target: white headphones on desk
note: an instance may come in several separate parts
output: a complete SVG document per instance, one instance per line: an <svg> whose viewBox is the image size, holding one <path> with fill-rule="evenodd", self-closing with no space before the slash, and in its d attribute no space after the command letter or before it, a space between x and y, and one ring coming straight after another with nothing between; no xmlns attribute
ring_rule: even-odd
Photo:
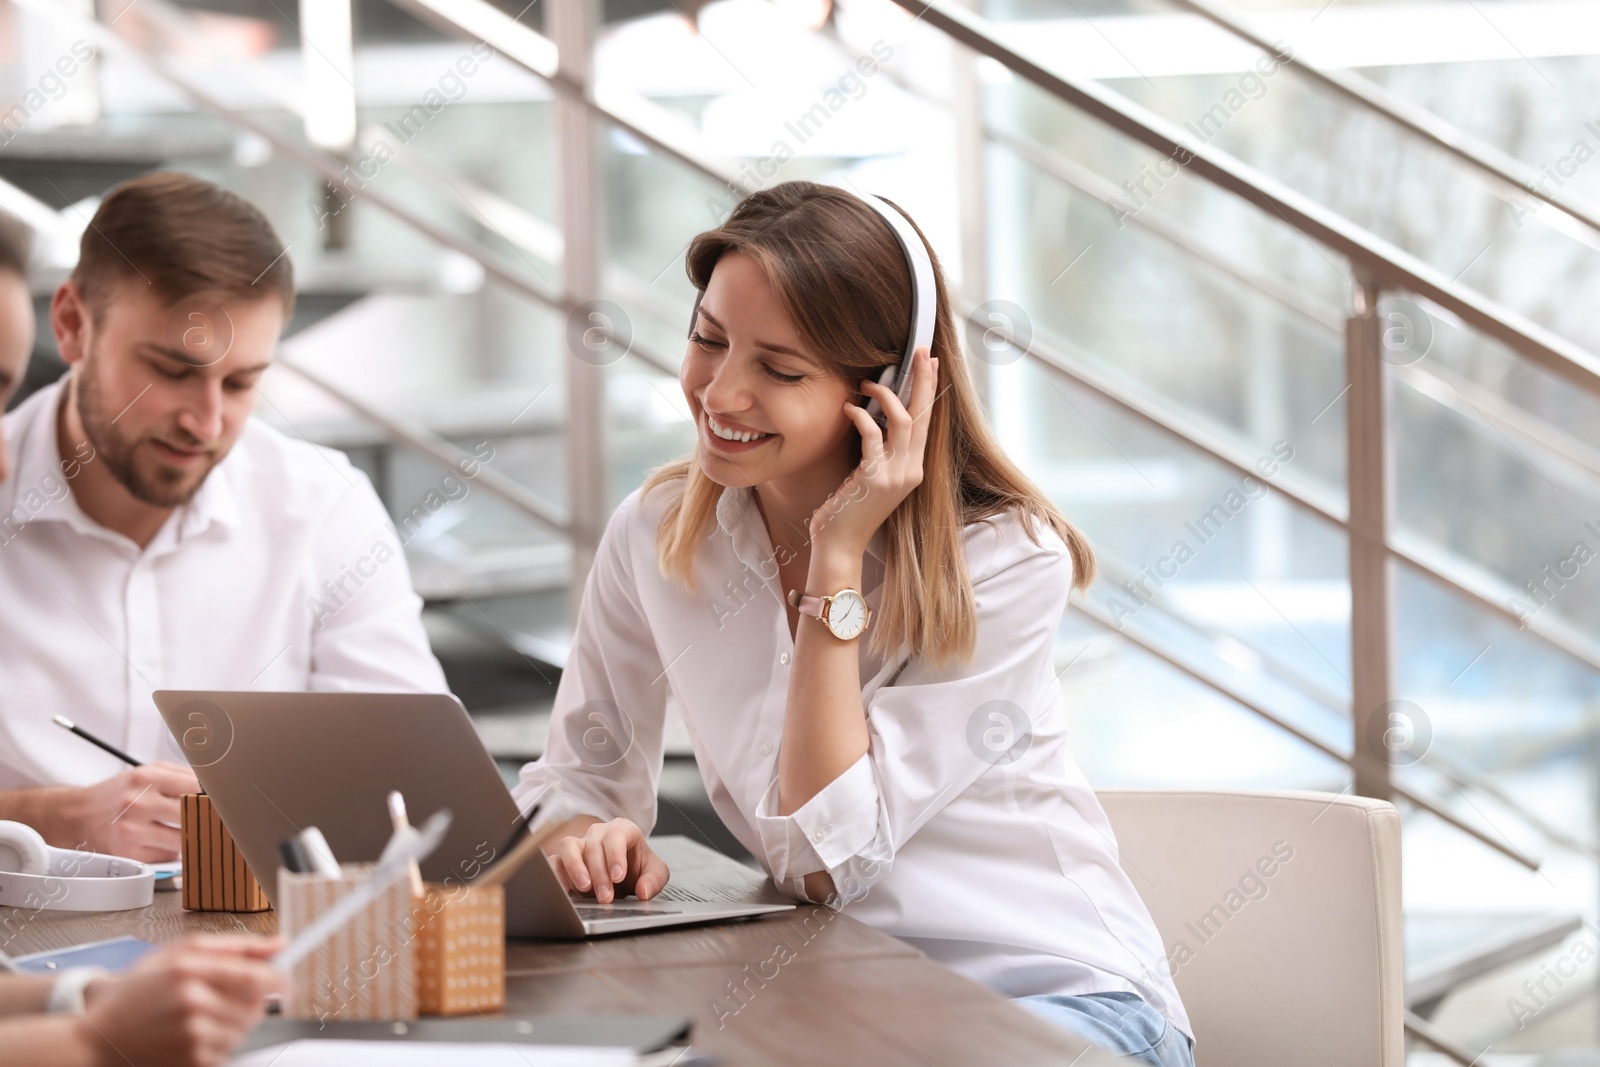
<svg viewBox="0 0 1600 1067"><path fill-rule="evenodd" d="M155 868L126 858L49 846L34 828L15 821L0 821L0 905L36 910L89 911L130 910L149 906L153 900Z"/></svg>

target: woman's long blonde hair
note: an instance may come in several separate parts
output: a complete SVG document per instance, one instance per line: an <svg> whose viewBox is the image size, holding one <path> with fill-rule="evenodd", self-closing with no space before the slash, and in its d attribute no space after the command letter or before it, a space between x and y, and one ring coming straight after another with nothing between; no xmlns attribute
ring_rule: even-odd
<svg viewBox="0 0 1600 1067"><path fill-rule="evenodd" d="M1051 526L1070 550L1076 589L1085 589L1094 576L1095 563L1087 540L1004 454L986 424L957 338L943 275L931 246L927 249L936 269L937 311L931 355L940 360L940 388L931 409L922 481L884 522L885 584L869 637L873 651L885 659L902 643L936 664L955 659L969 662L976 644L975 598L962 547L962 528L1009 511L1017 512L1030 539L1039 542L1031 517ZM806 345L850 384L899 360L909 336L912 309L910 268L891 228L865 202L846 190L807 181L788 181L745 197L720 227L697 235L686 253L686 269L692 283L704 292L717 261L727 251L742 250L761 265ZM715 526L722 487L700 468L698 451L650 471L640 494L679 482L682 486L663 514L655 537L660 570L695 592L694 555ZM853 460L860 462L860 440L855 437Z"/></svg>

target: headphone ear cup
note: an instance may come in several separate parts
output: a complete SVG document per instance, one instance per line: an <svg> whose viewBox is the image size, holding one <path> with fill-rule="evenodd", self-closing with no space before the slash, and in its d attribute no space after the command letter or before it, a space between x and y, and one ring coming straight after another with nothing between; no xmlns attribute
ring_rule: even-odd
<svg viewBox="0 0 1600 1067"><path fill-rule="evenodd" d="M49 857L46 844L37 831L23 823L11 821L0 821L0 872L40 875L49 873Z"/></svg>

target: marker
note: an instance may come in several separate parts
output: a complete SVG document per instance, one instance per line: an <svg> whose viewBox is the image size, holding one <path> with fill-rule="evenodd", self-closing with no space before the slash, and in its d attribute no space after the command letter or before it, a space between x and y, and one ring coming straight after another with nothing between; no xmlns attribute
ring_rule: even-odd
<svg viewBox="0 0 1600 1067"><path fill-rule="evenodd" d="M310 869L326 877L343 878L343 873L338 862L320 829L310 825L300 832L298 839L310 864Z"/></svg>
<svg viewBox="0 0 1600 1067"><path fill-rule="evenodd" d="M324 836L317 827L308 827L280 842L279 851L281 863L288 870L295 873L315 873L325 877L342 878L343 873Z"/></svg>
<svg viewBox="0 0 1600 1067"><path fill-rule="evenodd" d="M64 716L58 714L53 716L53 722L123 761L131 766L143 766L142 761L136 759L78 726Z"/></svg>
<svg viewBox="0 0 1600 1067"><path fill-rule="evenodd" d="M281 865L292 873L311 873L315 869L299 836L293 835L279 842L279 852Z"/></svg>

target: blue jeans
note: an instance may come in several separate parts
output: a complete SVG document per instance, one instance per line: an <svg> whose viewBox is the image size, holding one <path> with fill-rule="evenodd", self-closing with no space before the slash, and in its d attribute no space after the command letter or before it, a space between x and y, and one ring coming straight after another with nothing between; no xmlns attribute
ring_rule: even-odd
<svg viewBox="0 0 1600 1067"><path fill-rule="evenodd" d="M1193 1067L1192 1041L1139 996L1128 992L1106 992L1081 995L1047 994L1015 998L1014 1002L1093 1044L1150 1067Z"/></svg>

